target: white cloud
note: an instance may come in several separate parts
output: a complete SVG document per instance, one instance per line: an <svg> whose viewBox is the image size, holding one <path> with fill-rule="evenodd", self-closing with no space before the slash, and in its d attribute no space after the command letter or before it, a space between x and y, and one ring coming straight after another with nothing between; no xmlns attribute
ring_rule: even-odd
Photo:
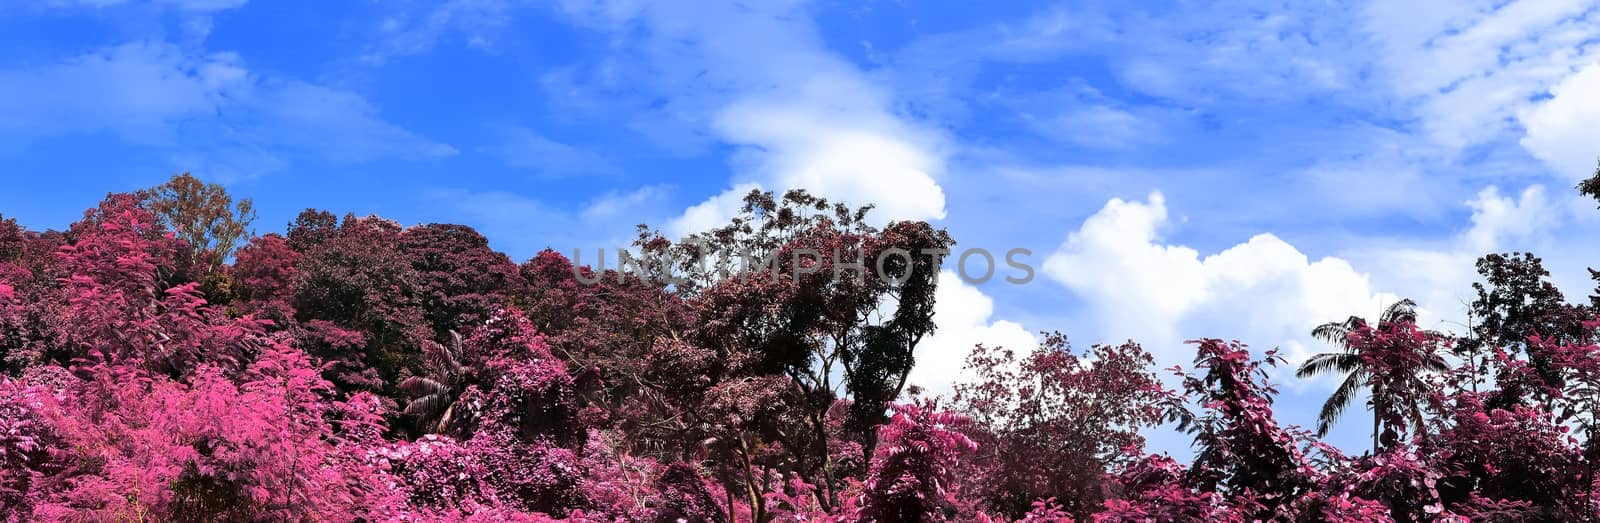
<svg viewBox="0 0 1600 523"><path fill-rule="evenodd" d="M1551 97L1524 111L1519 118L1527 133L1520 143L1558 174L1568 179L1586 178L1593 174L1600 155L1600 63L1591 63L1550 89Z"/></svg>
<svg viewBox="0 0 1600 523"><path fill-rule="evenodd" d="M1058 88L1041 91L1023 90L993 97L996 102L1017 112L1022 121L1040 135L1052 140L1089 148L1118 149L1159 141L1164 131L1161 120L1171 120L1169 110L1126 103L1109 96L1080 79L1075 79Z"/></svg>
<svg viewBox="0 0 1600 523"><path fill-rule="evenodd" d="M1530 100L1566 78L1581 65L1594 61L1595 20L1600 19L1600 2L1523 0L1510 2L1471 1L1371 2L1365 14L1367 27L1381 47L1382 66L1389 86L1398 95L1419 102L1417 111L1426 132L1434 140L1450 147L1464 147L1490 140L1509 130L1514 117L1530 104Z"/></svg>
<svg viewBox="0 0 1600 523"><path fill-rule="evenodd" d="M579 218L586 222L598 222L635 219L639 218L634 213L647 206L659 202L670 192L666 186L652 185L639 188L630 192L609 192L591 201L579 214Z"/></svg>
<svg viewBox="0 0 1600 523"><path fill-rule="evenodd" d="M764 98L741 100L723 111L716 124L719 133L731 142L754 147L746 153L754 179L766 181L774 189L803 188L825 197L846 199L854 203L873 203L876 207L874 213L878 219L937 219L945 217L943 190L930 174L943 169L943 161L937 152L913 139L916 132L882 114L819 107L827 96L845 96L846 89L816 95L819 99L791 103Z"/></svg>
<svg viewBox="0 0 1600 523"><path fill-rule="evenodd" d="M1313 261L1291 245L1270 234L1258 234L1247 241L1203 258L1195 248L1162 243L1159 232L1169 221L1163 195L1153 192L1145 202L1114 199L1085 221L1045 263L1042 272L1083 298L1099 325L1099 340L1140 340L1164 365L1184 361L1191 352L1178 342L1187 337L1215 337L1240 340L1258 347L1304 347L1314 325L1358 314L1367 315L1394 300L1393 296L1374 292L1368 278L1342 259L1328 257Z"/></svg>
<svg viewBox="0 0 1600 523"><path fill-rule="evenodd" d="M0 70L0 111L0 132L35 136L82 132L111 131L134 143L166 142L173 139L172 122L214 114L227 101L228 93L245 88L250 81L248 74L231 55L189 56L175 46L150 42L139 42L103 49L36 68Z"/></svg>
<svg viewBox="0 0 1600 523"><path fill-rule="evenodd" d="M1474 261L1482 253L1525 244L1546 234L1559 223L1542 187L1533 186L1515 195L1504 195L1490 186L1464 205L1473 210L1472 224L1442 242L1375 241L1362 249L1314 260L1273 234L1261 234L1208 256L1191 247L1164 241L1161 233L1173 223L1160 192L1143 201L1112 200L1083 223L1043 265L1044 274L1072 291L1090 316L1075 334L1081 339L1138 341L1157 358L1158 365L1188 364L1194 350L1181 340L1202 337L1241 340L1257 353L1277 346L1289 365L1275 369L1272 381L1285 386L1278 410L1283 422L1311 426L1318 405L1336 382L1333 376L1310 380L1293 379L1291 370L1312 354L1329 350L1326 344L1308 335L1314 326L1354 315L1371 318L1402 296L1420 303L1420 322L1427 328L1459 331L1475 274ZM1361 446L1365 420L1357 414L1335 428L1331 440L1350 449ZM1183 454L1182 443L1162 431L1152 441Z"/></svg>
<svg viewBox="0 0 1600 523"><path fill-rule="evenodd" d="M980 344L992 348L1002 347L1016 351L1018 355L1030 353L1038 344L1034 335L1017 322L993 319L994 301L977 288L962 281L955 272L941 271L938 282L934 315L937 330L919 345L915 354L916 364L908 377L907 383L924 388L928 395L950 395L953 391L953 385L970 378L963 370L966 359L975 345Z"/></svg>
<svg viewBox="0 0 1600 523"><path fill-rule="evenodd" d="M668 222L663 232L670 236L679 238L692 234L706 231L716 227L726 225L731 217L738 213L744 203L743 198L752 191L762 188L759 184L748 183L738 185L701 203L693 205Z"/></svg>
<svg viewBox="0 0 1600 523"><path fill-rule="evenodd" d="M1443 242L1425 243L1376 243L1346 254L1371 270L1378 284L1400 295L1414 299L1423 307L1422 321L1427 327L1460 331L1467 322L1467 305L1472 299L1471 284L1478 279L1475 264L1477 258L1487 253L1526 249L1541 244L1539 240L1557 230L1563 224L1559 218L1564 209L1552 203L1546 196L1544 187L1536 185L1525 189L1515 196L1504 195L1494 186L1486 187L1472 200L1463 203L1472 210L1471 225Z"/></svg>
<svg viewBox="0 0 1600 523"><path fill-rule="evenodd" d="M344 163L359 163L381 158L423 159L450 156L458 153L454 147L427 139L382 119L376 107L356 93L293 80L263 79L250 86L250 91L237 95L244 106L222 108L248 111L254 115L240 124L260 126L254 130L246 126L243 131L254 141L310 152L330 161Z"/></svg>
<svg viewBox="0 0 1600 523"><path fill-rule="evenodd" d="M1509 240L1515 241L1529 238L1536 232L1550 228L1556 223L1556 211L1546 197L1544 186L1535 185L1527 188L1515 199L1508 196L1501 196L1498 188L1494 186L1484 188L1475 199L1466 203L1472 210L1472 227L1463 234L1464 246L1469 252L1486 253L1507 244Z"/></svg>
<svg viewBox="0 0 1600 523"><path fill-rule="evenodd" d="M709 128L720 141L738 146L733 184L754 183L773 191L802 187L828 199L877 204L876 220L943 218L945 197L937 181L946 165L941 133L897 113L891 96L853 65L827 51L802 2L757 4L686 2L639 4L628 2L566 2L566 11L581 22L613 31L621 38L639 35L650 78L668 100L653 113ZM697 214L727 206L696 205Z"/></svg>
<svg viewBox="0 0 1600 523"><path fill-rule="evenodd" d="M1113 199L1088 219L1044 262L1043 273L1079 295L1094 318L1100 340L1138 339L1167 363L1181 362L1191 353L1177 341L1194 337L1235 338L1259 348L1283 347L1292 361L1323 346L1308 334L1315 325L1356 315L1370 318L1401 296L1418 301L1424 327L1458 331L1465 322L1465 305L1477 276L1474 261L1484 253L1527 248L1560 227L1563 208L1549 201L1543 186L1533 185L1515 195L1503 195L1491 185L1463 205L1472 210L1471 224L1443 242L1375 242L1336 256L1312 260L1292 245L1269 233L1258 234L1244 242L1203 257L1195 248L1162 242L1161 231L1171 224L1163 195L1153 192L1145 202Z"/></svg>
<svg viewBox="0 0 1600 523"><path fill-rule="evenodd" d="M1105 105L1085 104L1042 119L1032 120L1036 128L1044 135L1089 147L1114 148L1126 147L1140 138L1143 133L1150 132L1139 118L1128 111Z"/></svg>

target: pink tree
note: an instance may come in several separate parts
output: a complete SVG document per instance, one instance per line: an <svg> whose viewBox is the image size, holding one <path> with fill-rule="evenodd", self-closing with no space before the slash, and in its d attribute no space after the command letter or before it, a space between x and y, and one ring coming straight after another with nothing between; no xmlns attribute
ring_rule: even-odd
<svg viewBox="0 0 1600 523"><path fill-rule="evenodd" d="M1194 341L1198 348L1194 365L1205 374L1184 376L1184 386L1191 398L1205 409L1200 416L1184 420L1181 426L1195 434L1196 456L1189 473L1194 486L1201 492L1217 492L1235 501L1248 518L1266 518L1284 512L1287 505L1313 488L1317 473L1305 460L1297 445L1295 435L1279 426L1273 415L1271 405L1276 389L1266 382L1266 369L1279 361L1275 351L1268 351L1263 361L1252 360L1244 345L1213 339Z"/></svg>
<svg viewBox="0 0 1600 523"><path fill-rule="evenodd" d="M982 446L965 469L972 478L973 494L982 497L989 508L1017 518L1033 510L1040 499L1055 498L1065 510L1084 520L1101 508L1107 492L1106 469L1128 463L1142 452L1143 438L1138 432L1168 419L1183 407L1175 393L1164 389L1150 368L1154 359L1136 344L1092 347L1082 358L1072 353L1063 334L1048 334L1038 350L1019 359L1009 350L976 347L966 365L976 376L975 382L957 386L956 402L978 422L974 437Z"/></svg>
<svg viewBox="0 0 1600 523"><path fill-rule="evenodd" d="M243 312L256 314L276 321L279 328L289 328L294 320L294 310L290 302L301 255L290 248L288 242L277 234L266 234L252 239L238 251L233 265L229 268L235 301L234 305Z"/></svg>
<svg viewBox="0 0 1600 523"><path fill-rule="evenodd" d="M957 468L960 458L977 450L977 444L962 431L970 429L971 419L962 414L940 409L936 400L920 400L912 403L890 405L893 415L888 423L879 428L879 444L876 449L865 481L860 521L932 522L953 521L956 515Z"/></svg>
<svg viewBox="0 0 1600 523"><path fill-rule="evenodd" d="M50 520L142 518L176 521L264 517L279 520L356 521L380 503L384 483L369 476L369 470L346 457L328 421L330 388L303 353L280 346L269 346L260 358L245 369L236 383L215 366L203 365L184 383L146 374L137 367L97 365L84 370L87 379L70 386L63 401L48 406L48 416L63 440L58 458L65 461L65 470L46 481L33 485L34 517Z"/></svg>

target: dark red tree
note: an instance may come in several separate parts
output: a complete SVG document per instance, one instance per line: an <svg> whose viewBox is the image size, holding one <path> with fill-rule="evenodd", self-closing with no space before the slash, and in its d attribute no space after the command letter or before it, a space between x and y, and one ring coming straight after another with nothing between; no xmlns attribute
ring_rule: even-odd
<svg viewBox="0 0 1600 523"><path fill-rule="evenodd" d="M321 241L311 242L298 265L291 302L300 323L327 322L322 329L314 328L300 337L310 353L336 364L330 371L330 377L343 391L370 390L394 397L392 387L407 375L423 372L421 353L422 341L434 337L420 303L417 274L399 248L400 225L377 217L358 218L350 215L335 230L314 229ZM328 342L332 339L351 339L331 327L360 333L360 347ZM291 231L290 246L298 242Z"/></svg>
<svg viewBox="0 0 1600 523"><path fill-rule="evenodd" d="M417 292L424 315L432 326L435 341L443 341L450 331L466 331L487 320L492 313L510 305L512 295L518 292L522 281L516 265L506 256L489 248L488 240L470 227L444 224L429 224L407 228L399 236L399 249L409 260L417 278Z"/></svg>
<svg viewBox="0 0 1600 523"><path fill-rule="evenodd" d="M1181 405L1175 393L1165 390L1151 370L1154 359L1134 342L1116 346L1096 345L1081 357L1072 353L1064 335L1051 332L1035 351L1018 359L1011 350L976 347L966 364L976 381L957 386L956 403L979 423L973 436L981 446L966 470L974 480L973 493L983 497L991 511L1022 518L1039 500L1053 499L1076 518L1086 520L1101 509L1109 490L1107 471L1126 465L1143 454L1142 430L1166 422Z"/></svg>

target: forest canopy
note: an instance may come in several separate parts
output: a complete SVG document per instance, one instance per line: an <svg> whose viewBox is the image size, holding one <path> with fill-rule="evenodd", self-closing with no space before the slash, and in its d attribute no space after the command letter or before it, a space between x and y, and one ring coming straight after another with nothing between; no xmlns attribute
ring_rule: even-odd
<svg viewBox="0 0 1600 523"><path fill-rule="evenodd" d="M406 226L387 219L306 209L283 229L257 235L253 203L185 173L147 191L108 195L65 231L38 231L0 216L0 521L463 521L692 522L1600 521L1596 471L1600 456L1600 291L1583 303L1568 301L1532 253L1487 253L1477 261L1469 329L1443 333L1418 326L1415 303L1400 299L1376 317L1329 318L1313 332L1328 350L1289 370L1276 350L1226 341L1228 333L1195 333L1193 364L1163 371L1136 341L1075 347L1064 333L1043 333L1039 347L974 346L952 395L932 396L907 383L922 341L936 331L940 256L897 256L901 252L948 252L957 239L927 222L899 221L874 227L870 210L800 192L752 192L729 224L675 239L643 226L634 249L661 255L705 246L779 253L848 251L892 278L837 278L836 257L797 257L804 271L741 264L733 273L685 267L672 283L581 265L549 249L517 264L469 226L434 223ZM1274 418L1275 382L1289 373L1338 378L1315 428L1288 427ZM1194 458L1187 464L1147 449L1142 433L1170 423L1191 436ZM1341 416L1371 421L1371 447L1339 450L1320 439ZM1600 198L1600 173L1577 189Z"/></svg>

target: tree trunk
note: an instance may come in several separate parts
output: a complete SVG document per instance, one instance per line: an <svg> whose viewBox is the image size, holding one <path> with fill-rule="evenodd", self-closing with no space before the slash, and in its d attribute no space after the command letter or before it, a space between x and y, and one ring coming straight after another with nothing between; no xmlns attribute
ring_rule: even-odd
<svg viewBox="0 0 1600 523"><path fill-rule="evenodd" d="M1375 403L1374 405L1373 414L1373 431L1372 435L1373 441L1373 455L1376 456L1379 452L1379 442L1381 423L1381 414Z"/></svg>

